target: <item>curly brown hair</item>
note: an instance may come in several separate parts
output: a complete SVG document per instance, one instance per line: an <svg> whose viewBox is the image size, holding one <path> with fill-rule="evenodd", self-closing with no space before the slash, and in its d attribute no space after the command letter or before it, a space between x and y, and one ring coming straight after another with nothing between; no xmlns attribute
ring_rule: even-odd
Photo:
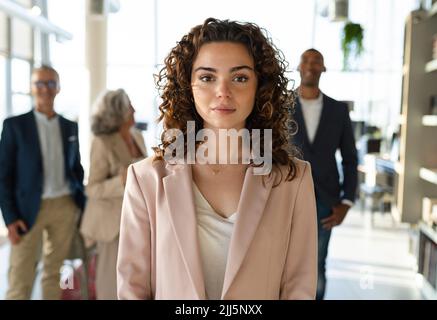
<svg viewBox="0 0 437 320"><path fill-rule="evenodd" d="M242 23L233 21L208 18L200 25L196 26L178 42L165 59L165 65L156 76L156 84L163 102L159 105L160 115L158 120L163 122L164 131L161 137L161 144L154 148L155 154L155 159L163 159L165 148L174 142L175 138L169 138L166 132L171 129L180 129L187 139L187 121L195 121L196 134L203 126L203 121L196 110L191 85L191 74L193 64L200 49L203 44L214 42L230 42L243 44L253 58L258 82L254 108L246 120L246 129L250 130L255 129L272 129L272 161L274 166L285 165L288 169L286 180L290 181L295 177L297 168L294 159L299 153L289 138L297 126L290 116L293 112L295 97L287 87L289 81L285 75L288 65L283 54L273 43L266 30L253 23ZM260 141L261 153L264 154L264 141ZM185 156L188 149L185 144ZM282 181L282 170L281 175L280 181Z"/></svg>

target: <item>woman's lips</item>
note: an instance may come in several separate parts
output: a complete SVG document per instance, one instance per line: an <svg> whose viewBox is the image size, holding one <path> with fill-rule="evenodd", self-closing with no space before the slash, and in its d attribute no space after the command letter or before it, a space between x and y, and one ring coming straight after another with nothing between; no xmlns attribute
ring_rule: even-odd
<svg viewBox="0 0 437 320"><path fill-rule="evenodd" d="M236 110L235 108L228 106L218 106L211 109L214 110L212 111L222 114L229 114L235 112Z"/></svg>

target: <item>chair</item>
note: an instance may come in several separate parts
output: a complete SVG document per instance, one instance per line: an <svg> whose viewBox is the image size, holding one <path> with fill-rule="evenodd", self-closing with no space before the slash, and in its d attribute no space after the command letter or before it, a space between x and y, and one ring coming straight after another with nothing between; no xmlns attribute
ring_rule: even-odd
<svg viewBox="0 0 437 320"><path fill-rule="evenodd" d="M391 203L393 193L392 188L378 185L372 186L362 183L360 186L360 195L361 209L361 213L364 213L366 203L366 199L370 198L372 202L371 203L370 212L371 210L372 215L377 211L382 213L386 212L386 205Z"/></svg>
<svg viewBox="0 0 437 320"><path fill-rule="evenodd" d="M367 154L365 158L364 172L365 172L364 182L359 185L359 195L361 206L361 213L364 214L367 199L371 199L370 213L371 211L371 223L374 224L374 218L375 212L379 212L384 215L388 206L389 209L393 200L393 183L392 174L383 168L381 166L376 155Z"/></svg>

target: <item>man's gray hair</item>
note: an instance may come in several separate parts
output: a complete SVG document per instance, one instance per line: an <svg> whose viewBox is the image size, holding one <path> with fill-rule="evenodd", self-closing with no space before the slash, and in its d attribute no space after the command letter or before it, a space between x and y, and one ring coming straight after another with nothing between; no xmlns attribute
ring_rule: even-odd
<svg viewBox="0 0 437 320"><path fill-rule="evenodd" d="M32 75L33 75L39 72L44 71L48 71L54 73L57 78L59 82L59 78L60 80L59 74L56 69L49 65L41 64L43 65L35 66L32 70Z"/></svg>
<svg viewBox="0 0 437 320"><path fill-rule="evenodd" d="M121 126L126 120L129 114L130 108L130 100L124 89L118 89L113 91L112 90L104 92L97 100L94 106L94 111L91 122L91 130L94 135L110 134L118 131Z"/></svg>

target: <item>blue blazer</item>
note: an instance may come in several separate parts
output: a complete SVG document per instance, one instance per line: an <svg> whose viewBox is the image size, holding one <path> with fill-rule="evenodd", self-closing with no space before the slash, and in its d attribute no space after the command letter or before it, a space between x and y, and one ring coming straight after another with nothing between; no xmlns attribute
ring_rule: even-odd
<svg viewBox="0 0 437 320"><path fill-rule="evenodd" d="M6 225L20 219L24 221L29 229L33 226L40 208L43 186L43 167L36 121L33 111L25 114L9 118L4 121L0 144L0 206ZM62 136L64 158L58 161L65 161L65 174L70 186L71 194L78 207L83 210L85 203L85 199L83 182L84 172L80 162L78 135L78 127L76 123L59 116L60 127Z"/></svg>
<svg viewBox="0 0 437 320"><path fill-rule="evenodd" d="M357 184L357 152L348 108L346 104L335 100L323 94L323 105L320 120L313 143L310 143L307 132L302 111L302 107L298 99L296 99L296 107L294 117L299 129L294 137L294 144L302 151L304 160L310 162L315 186L316 195L321 202L328 206L333 206L339 203L343 199L348 199L354 203ZM343 179L341 183L336 161L335 154L339 148L342 158Z"/></svg>

